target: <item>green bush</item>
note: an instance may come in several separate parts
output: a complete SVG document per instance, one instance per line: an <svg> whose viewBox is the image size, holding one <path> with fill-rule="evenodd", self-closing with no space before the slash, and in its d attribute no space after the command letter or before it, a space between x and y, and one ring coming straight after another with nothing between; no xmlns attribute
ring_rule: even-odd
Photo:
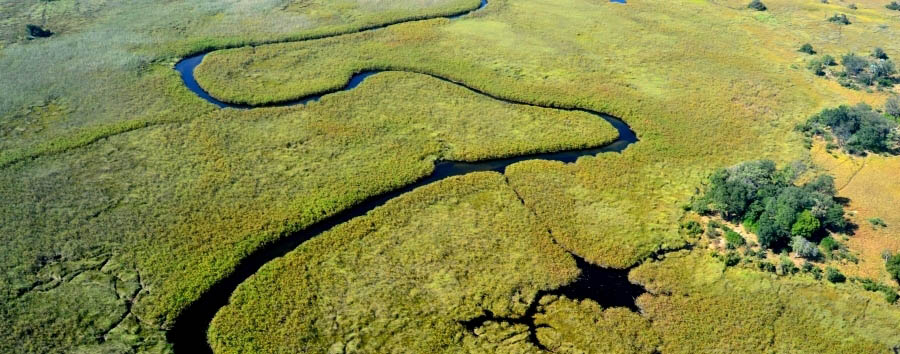
<svg viewBox="0 0 900 354"><path fill-rule="evenodd" d="M797 273L799 270L788 256L783 253L780 257L780 263L779 261L778 271L783 275L789 275Z"/></svg>
<svg viewBox="0 0 900 354"><path fill-rule="evenodd" d="M811 45L812 44L806 43L802 45L798 50L800 52L808 54L816 54L816 52Z"/></svg>
<svg viewBox="0 0 900 354"><path fill-rule="evenodd" d="M681 228L686 231L688 235L695 237L700 235L703 231L702 225L696 221L692 220L681 224Z"/></svg>
<svg viewBox="0 0 900 354"><path fill-rule="evenodd" d="M767 7L759 0L753 0L748 4L748 8L758 11L766 11Z"/></svg>
<svg viewBox="0 0 900 354"><path fill-rule="evenodd" d="M725 255L724 261L725 265L729 267L737 265L740 261L741 257L738 253L731 251Z"/></svg>
<svg viewBox="0 0 900 354"><path fill-rule="evenodd" d="M776 273L776 266L773 264L767 261L762 261L758 263L758 266L760 270L772 273Z"/></svg>
<svg viewBox="0 0 900 354"><path fill-rule="evenodd" d="M834 283L842 283L846 281L846 277L838 270L837 269L832 267L828 267L825 272L826 278L829 282Z"/></svg>
<svg viewBox="0 0 900 354"><path fill-rule="evenodd" d="M838 242L832 237L831 236L827 236L820 241L819 245L824 251L829 252L830 252L839 248L840 246Z"/></svg>
<svg viewBox="0 0 900 354"><path fill-rule="evenodd" d="M847 25L851 24L850 20L849 19L846 15L847 14L836 14L828 18L828 21L834 23L842 25Z"/></svg>
<svg viewBox="0 0 900 354"><path fill-rule="evenodd" d="M887 227L887 225L882 219L877 217L872 217L874 218L869 218L868 221L873 227L874 228L879 228Z"/></svg>
<svg viewBox="0 0 900 354"><path fill-rule="evenodd" d="M877 59L889 59L888 55L886 54L882 48L878 47L874 48L872 53L871 56Z"/></svg>
<svg viewBox="0 0 900 354"><path fill-rule="evenodd" d="M854 278L853 280L861 284L864 289L868 291L877 292L882 293L884 297L887 302L892 304L896 302L898 298L898 295L895 289L885 284L876 282L874 280L867 278Z"/></svg>
<svg viewBox="0 0 900 354"><path fill-rule="evenodd" d="M44 38L52 36L54 34L52 31L45 29L40 26L32 24L26 24L26 31L30 39L31 38Z"/></svg>
<svg viewBox="0 0 900 354"><path fill-rule="evenodd" d="M725 235L726 243L728 248L736 248L742 246L746 243L745 239L739 234L732 230L726 230Z"/></svg>
<svg viewBox="0 0 900 354"><path fill-rule="evenodd" d="M825 69L826 66L821 59L814 58L807 64L807 68L811 71L816 75L819 76L823 76L826 74Z"/></svg>
<svg viewBox="0 0 900 354"><path fill-rule="evenodd" d="M900 11L900 3L899 3L896 1L892 1L890 4L886 5L886 8L892 10Z"/></svg>
<svg viewBox="0 0 900 354"><path fill-rule="evenodd" d="M822 63L827 66L833 66L837 65L837 61L836 60L833 56L827 54L822 57Z"/></svg>
<svg viewBox="0 0 900 354"><path fill-rule="evenodd" d="M900 253L895 255L891 256L886 260L886 268L888 272L895 280L900 281Z"/></svg>

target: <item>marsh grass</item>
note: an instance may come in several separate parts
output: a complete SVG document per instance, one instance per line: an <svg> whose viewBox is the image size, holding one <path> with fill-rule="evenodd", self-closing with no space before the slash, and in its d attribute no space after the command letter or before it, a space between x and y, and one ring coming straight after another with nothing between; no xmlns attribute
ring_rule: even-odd
<svg viewBox="0 0 900 354"><path fill-rule="evenodd" d="M127 323L141 322L154 330L165 324L252 250L375 193L397 188L429 172L435 158L478 158L607 141L610 127L575 115L545 113L571 123L565 127L541 114L457 94L452 87L417 76L378 75L353 92L336 95L308 107L252 111L215 110L185 90L171 66L179 57L209 49L333 34L400 18L444 11L477 2L374 2L375 6L398 6L401 12L375 12L340 1L296 3L280 11L275 1L187 2L94 2L96 10L62 13L73 20L71 27L46 25L58 34L36 42L6 39L0 53L0 162L0 239L3 245L0 321L14 325L2 334L2 351L61 351L77 345L95 345L108 316L122 313L113 292L67 285L65 291L27 292L31 286L54 277L45 268L59 267L69 274L83 268L63 266L104 254L140 273L144 285ZM200 79L225 98L272 101L341 83L359 67L401 69L435 73L500 96L537 104L589 108L623 117L642 139L621 154L603 154L570 164L534 161L514 165L506 172L511 186L561 245L595 263L623 267L638 263L658 249L677 248L690 240L679 232L683 205L712 170L746 160L769 158L781 163L808 156L793 126L825 107L862 101L879 106L884 94L849 90L805 70L797 46L809 42L822 53L864 52L881 45L890 57L900 57L893 14L876 0L860 0L851 26L836 26L823 19L842 8L840 4L770 0L765 15L745 10L746 0L695 2L636 1L625 6L594 1L492 0L489 7L461 21L424 21L336 39L238 49L210 55L200 69ZM773 351L845 349L854 353L879 349L896 334L896 309L878 305L865 308L865 322L857 316L867 298L844 286L772 280L770 274L732 267L725 271L714 261L679 262L668 260L638 276L643 284L662 283L643 307L661 333L664 350L687 352L727 347L756 353L774 341ZM890 225L899 225L890 200L892 163L883 163L864 182L846 187L851 198L871 198L859 215L882 216L889 226L879 240L893 240ZM213 338L219 346L302 346L295 332L263 343L242 342L260 332L239 333L243 325L235 307L219 316ZM439 261L449 254L462 265L477 262L506 269L510 259L480 258L451 249L410 246L401 255L407 259L420 255ZM276 289L244 285L248 309L241 317L272 325L268 304L290 298L255 299ZM496 308L519 306L527 296L509 297L502 279L473 286L470 291L486 294ZM498 325L469 348L497 346L522 328ZM532 290L547 271L536 263L512 272ZM472 228L479 235L492 225L523 224L518 208ZM329 263L321 269L365 284L366 274ZM448 303L467 317L478 309L468 300L448 297ZM465 210L448 207L430 225L444 225ZM460 333L445 317L428 314L434 328ZM556 341L572 344L591 333L563 333ZM414 315L393 317L404 329L417 328ZM343 290L338 282L315 280L332 295ZM341 309L298 306L303 311L328 311L337 322ZM337 252L347 260L377 250L357 247L359 254ZM455 340L428 331L429 344ZM379 299L398 296L373 285ZM421 301L402 308L421 315ZM271 277L272 282L298 282L303 278ZM278 274L306 272L301 263ZM836 344L837 329L853 336ZM416 236L436 240L428 227ZM533 350L520 342L503 348ZM82 318L95 324L66 322L66 318ZM354 306L348 318L364 318ZM299 333L327 338L337 333ZM84 308L91 314L79 317L72 314ZM412 337L398 337L398 346Z"/></svg>
<svg viewBox="0 0 900 354"><path fill-rule="evenodd" d="M855 285L826 283L808 276L781 277L740 267L727 267L701 249L690 253L670 254L664 261L644 264L630 273L630 278L648 287L650 293L639 298L639 304L656 332L661 334L663 343L659 351L678 353L716 351L724 347L734 351L760 352L873 353L888 351L898 339L898 321L900 314L881 298L880 294L864 291Z"/></svg>
<svg viewBox="0 0 900 354"><path fill-rule="evenodd" d="M574 260L553 243L547 231L521 203L502 175L495 173L475 173L444 180L416 189L301 245L297 250L265 266L238 288L227 306L218 313L209 332L215 352L322 352L338 350L435 352L478 351L480 345L459 321L473 319L487 310L501 316L521 316L539 290L557 287L574 279L578 273Z"/></svg>
<svg viewBox="0 0 900 354"><path fill-rule="evenodd" d="M9 16L0 21L0 28L11 30L0 32L0 105L0 166L85 145L105 137L150 125L199 118L213 109L184 89L170 65L180 57L210 49L320 36L354 31L360 28L423 17L454 13L477 6L477 0L381 1L376 2L348 0L303 2L308 6L301 8L284 7L284 1L263 0L195 1L160 4L115 0L89 1L4 1L4 10ZM24 24L38 17L58 34L39 41L27 41L12 34L24 31ZM49 121L34 112L49 105L58 105L66 112L59 120Z"/></svg>
<svg viewBox="0 0 900 354"><path fill-rule="evenodd" d="M154 126L114 136L80 149L1 169L0 233L4 246L3 268L7 277L0 283L4 309L13 324L0 343L6 352L22 338L27 345L43 348L64 348L75 343L88 344L95 340L90 328L64 321L75 314L62 314L37 304L58 302L73 292L30 292L31 285L53 279L36 260L51 259L50 264L66 264L102 253L140 271L144 290L132 310L148 327L168 325L179 312L256 248L342 210L370 196L402 187L431 172L435 159L472 160L550 150L600 145L616 138L616 131L605 121L589 114L508 104L479 95L452 84L421 75L395 72L374 75L353 91L331 95L307 106L250 110L218 110L205 119ZM86 307L98 316L107 312L103 307ZM40 330L45 326L59 328L58 332ZM54 341L53 337L67 337L72 341Z"/></svg>

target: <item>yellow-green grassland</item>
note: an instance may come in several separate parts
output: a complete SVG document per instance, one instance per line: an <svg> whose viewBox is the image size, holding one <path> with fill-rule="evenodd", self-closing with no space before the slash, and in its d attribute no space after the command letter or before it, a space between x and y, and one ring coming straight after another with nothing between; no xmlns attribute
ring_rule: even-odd
<svg viewBox="0 0 900 354"><path fill-rule="evenodd" d="M865 102L879 110L900 86L849 88L831 74L819 76L807 68L812 60L851 53L868 57L875 47L900 60L900 12L885 7L890 1L765 0L766 12L749 9L745 0L630 0L626 5L600 0L489 0L487 6L456 20L439 17L477 8L478 0L232 0L226 1L0 0L0 324L0 352L172 352L165 334L189 306L253 252L375 196L407 186L431 173L438 161L473 161L600 146L616 140L616 129L585 109L620 117L640 138L622 152L584 156L572 163L542 160L521 161L498 172L471 173L424 185L317 236L267 264L241 284L211 323L207 338L214 352L351 352L774 353L885 353L900 347L900 306L861 286L856 276L899 288L885 267L884 254L900 252L900 158L887 154L851 155L794 129L822 109ZM715 170L759 158L809 167L810 174L831 174L855 232L833 235L851 258L817 261L818 267L835 267L852 279L833 283L806 273L767 272L748 256L733 265L703 237L684 230L686 221L709 222L686 208ZM622 270L648 291L636 299L637 311L547 293L579 278L574 255L599 266ZM222 110L191 93L173 68L180 59L209 51L195 72L198 83L214 97L230 103L266 105L342 88L354 73L382 69L353 90L336 92L306 105ZM493 320L471 330L466 323L486 313L513 320ZM55 32L47 38L27 38L27 23ZM834 14L847 14L850 25L827 21ZM817 54L798 52L808 42ZM796 257L769 253L769 260Z"/></svg>

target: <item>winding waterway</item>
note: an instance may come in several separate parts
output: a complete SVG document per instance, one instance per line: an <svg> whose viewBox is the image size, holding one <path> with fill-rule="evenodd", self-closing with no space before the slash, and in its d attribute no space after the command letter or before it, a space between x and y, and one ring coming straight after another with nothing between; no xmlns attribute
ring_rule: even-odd
<svg viewBox="0 0 900 354"><path fill-rule="evenodd" d="M474 88L463 83L428 73L419 73L464 87L476 93L507 103L553 109L585 112L608 122L618 131L618 138L614 142L600 147L527 155L473 162L438 161L431 174L405 187L383 194L371 197L352 207L320 221L307 228L265 246L240 261L235 270L210 288L179 315L172 329L167 332L167 338L173 345L176 352L205 353L212 352L207 341L206 332L215 314L228 303L229 298L238 285L257 272L264 264L293 250L305 241L355 217L360 216L396 197L424 185L449 177L480 171L491 171L504 172L507 166L520 161L537 159L558 161L570 163L583 156L591 156L606 152L620 152L639 140L636 135L624 121L590 109L550 107L505 99ZM582 273L575 282L558 289L541 293L541 295L562 295L576 299L591 298L604 307L621 306L636 310L634 299L644 292L643 288L629 282L627 278L628 269L621 270L598 267L587 262L573 254ZM209 51L186 58L176 64L175 69L180 73L186 87L199 97L221 108L251 109L263 107L228 103L212 97L198 84L193 72ZM369 70L355 73L344 87L338 90L320 93L287 102L269 105L264 107L303 105L335 92L352 90L369 77L382 71ZM538 298L525 316L518 318L497 318L489 313L462 324L470 328L476 327L486 321L506 321L529 324L533 343L541 347L534 336L534 326L531 317L535 312ZM458 19L487 6L487 0L482 0L479 7L449 16L434 16ZM386 24L362 29L352 33L374 30L392 25Z"/></svg>

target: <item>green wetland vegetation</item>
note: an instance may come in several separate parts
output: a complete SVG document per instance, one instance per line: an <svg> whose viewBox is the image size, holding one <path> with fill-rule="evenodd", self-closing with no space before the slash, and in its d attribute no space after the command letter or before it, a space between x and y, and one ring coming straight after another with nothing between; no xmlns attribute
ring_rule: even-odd
<svg viewBox="0 0 900 354"><path fill-rule="evenodd" d="M438 161L475 161L601 146L617 141L617 130L590 111L622 117L641 139L619 153L601 153L569 163L536 159L485 172L458 175L416 188L316 236L242 280L209 325L206 339L214 352L470 352L659 353L733 352L884 353L900 347L900 310L897 306L900 251L891 241L878 245L881 258L858 252L853 239L877 231L883 240L900 239L892 213L870 214L864 198L848 201L846 183L811 162L822 143L835 158L883 157L886 171L897 171L897 75L889 59L900 55L897 12L886 1L864 0L853 5L812 1L669 1L498 0L455 20L444 17L480 7L472 0L384 1L251 1L137 2L110 0L0 1L0 252L0 352L181 352L166 335L188 309L255 253L375 196L403 188L432 173ZM551 292L579 281L581 260L619 272L646 291L625 307ZM181 59L209 51L195 73L200 86L221 101L254 105L272 104L342 88L355 73L381 69L352 90L335 92L307 105L222 110L191 93L173 67ZM852 274L849 264L874 264L879 276ZM895 195L898 190L871 190L871 194Z"/></svg>

